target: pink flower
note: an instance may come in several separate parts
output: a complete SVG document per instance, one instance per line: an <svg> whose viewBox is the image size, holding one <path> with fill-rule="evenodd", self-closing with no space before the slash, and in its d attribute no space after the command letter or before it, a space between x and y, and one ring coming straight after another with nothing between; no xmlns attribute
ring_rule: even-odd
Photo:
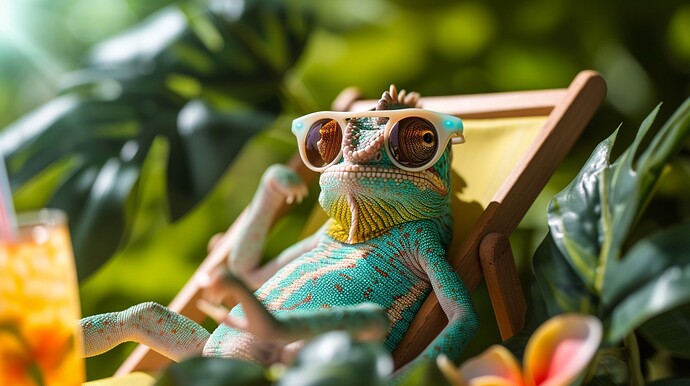
<svg viewBox="0 0 690 386"><path fill-rule="evenodd" d="M597 351L602 338L602 324L596 317L577 314L562 314L552 318L538 328L528 342L524 357L524 367L522 371L516 359L505 347L498 345L491 346L482 354L465 362L458 370L446 356L440 356L437 361L441 370L453 385L458 386L566 386L574 382L587 366Z"/></svg>

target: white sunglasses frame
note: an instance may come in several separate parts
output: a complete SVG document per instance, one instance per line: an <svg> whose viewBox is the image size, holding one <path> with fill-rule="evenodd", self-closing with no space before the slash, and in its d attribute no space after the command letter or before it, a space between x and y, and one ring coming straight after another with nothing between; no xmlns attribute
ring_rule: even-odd
<svg viewBox="0 0 690 386"><path fill-rule="evenodd" d="M348 119L357 118L384 117L388 119L384 132L384 147L390 160L398 167L406 171L415 172L424 170L438 161L449 142L453 144L461 144L465 142L464 127L461 119L452 115L419 108L407 108L392 110L374 110L357 112L323 111L311 113L293 120L292 131L298 141L299 153L305 165L313 171L320 172L340 161L343 156L342 152L343 144L341 142L339 154L329 163L320 167L316 167L309 162L306 152L306 146L305 141L308 133L313 124L323 119L336 120L344 134ZM435 128L439 137L436 152L430 161L419 167L410 167L400 164L393 156L389 147L389 141L390 133L394 125L401 120L410 117L417 117L425 119L431 123Z"/></svg>

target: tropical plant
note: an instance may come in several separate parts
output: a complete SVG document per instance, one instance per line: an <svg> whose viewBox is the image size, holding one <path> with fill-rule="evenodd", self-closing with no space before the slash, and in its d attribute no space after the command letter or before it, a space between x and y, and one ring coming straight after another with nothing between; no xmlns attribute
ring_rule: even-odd
<svg viewBox="0 0 690 386"><path fill-rule="evenodd" d="M80 280L93 273L119 249L146 237L157 228L180 217L207 195L248 139L271 124L283 109L284 76L300 56L309 32L309 16L282 2L264 0L247 2L181 2L162 9L134 28L97 45L92 50L84 68L66 75L59 96L4 129L0 136L19 210L47 206L64 209L69 215ZM156 176L157 202L145 201L143 186L152 184L152 176ZM145 205L156 205L154 219L141 214Z"/></svg>
<svg viewBox="0 0 690 386"><path fill-rule="evenodd" d="M604 327L603 343L589 381L595 381L599 384L627 384L640 385L645 382L637 337L638 332L655 345L680 357L689 357L688 309L690 301L690 222L682 222L642 237L635 232L635 225L642 215L666 166L679 151L690 134L690 99L688 99L663 126L645 148L640 148L660 107L655 109L642 124L633 143L611 164L610 159L616 133L598 145L573 182L550 202L548 213L549 233L534 255L533 265L537 287L532 292L533 315L539 315L531 327L550 316L568 312L591 314L602 320ZM540 313L536 307L544 306Z"/></svg>

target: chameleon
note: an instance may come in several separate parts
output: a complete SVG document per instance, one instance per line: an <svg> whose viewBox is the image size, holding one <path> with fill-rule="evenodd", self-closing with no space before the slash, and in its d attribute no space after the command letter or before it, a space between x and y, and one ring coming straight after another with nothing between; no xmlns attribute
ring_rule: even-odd
<svg viewBox="0 0 690 386"><path fill-rule="evenodd" d="M462 121L457 117L420 109L418 92L407 93L392 86L382 96L374 109L362 112L316 112L294 120L292 130L297 138L300 155L306 166L320 173L319 203L330 218L318 231L288 248L266 265L259 265L264 242L282 203L300 201L307 193L307 188L298 175L287 166L273 165L262 176L260 184L245 213L238 218L225 269L213 279L216 292L230 293L235 304L212 333L193 321L154 302L141 303L122 311L89 316L80 320L85 356L98 355L125 341L140 342L176 361L198 355L244 359L268 366L275 363L290 363L307 339L329 330L345 330L357 339L379 341L390 353L396 348L428 294L433 290L448 319L448 325L410 365L442 354L455 359L478 330L478 319L467 289L445 257L452 233L450 202L451 182L451 144L464 142Z"/></svg>

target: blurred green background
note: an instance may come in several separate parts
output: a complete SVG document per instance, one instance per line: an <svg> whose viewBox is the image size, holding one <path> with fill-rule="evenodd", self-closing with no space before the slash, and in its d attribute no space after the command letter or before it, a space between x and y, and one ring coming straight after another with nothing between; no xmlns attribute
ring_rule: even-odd
<svg viewBox="0 0 690 386"><path fill-rule="evenodd" d="M427 96L565 87L581 69L595 69L605 76L609 88L607 100L511 239L525 279L533 250L546 232L545 213L546 202L572 178L596 144L621 124L619 150L631 139L641 121L659 101L664 103L658 122L662 122L690 93L690 5L687 1L555 0L505 1L395 0L264 1L75 0L0 0L0 129L0 146L8 160L16 206L21 210L49 205L64 207L70 215L81 283L84 314L122 309L141 301L169 302L204 256L208 237L225 229L248 201L265 166L288 159L296 149L288 127L291 119L300 114L326 108L344 87L358 86L368 98L375 98L392 83ZM687 145L664 179L640 227L647 230L690 217L690 151ZM294 241L306 208L279 224L267 251L268 256ZM88 361L89 379L110 375L133 346L129 345ZM497 340L495 332L488 326L474 351Z"/></svg>

